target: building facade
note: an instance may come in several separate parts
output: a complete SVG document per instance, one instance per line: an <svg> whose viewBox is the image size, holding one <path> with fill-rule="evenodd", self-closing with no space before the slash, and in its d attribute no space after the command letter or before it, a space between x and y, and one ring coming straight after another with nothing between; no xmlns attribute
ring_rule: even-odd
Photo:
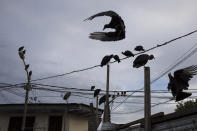
<svg viewBox="0 0 197 131"><path fill-rule="evenodd" d="M25 131L86 131L91 130L90 127L94 127L96 125L91 125L94 124L95 119L92 120L92 118L95 114L92 113L90 107L84 104L78 104L72 103L74 104L29 104L27 109L27 113ZM3 104L5 105L0 105L0 131L21 131L24 108L24 104ZM102 110L98 110L98 111L101 115Z"/></svg>

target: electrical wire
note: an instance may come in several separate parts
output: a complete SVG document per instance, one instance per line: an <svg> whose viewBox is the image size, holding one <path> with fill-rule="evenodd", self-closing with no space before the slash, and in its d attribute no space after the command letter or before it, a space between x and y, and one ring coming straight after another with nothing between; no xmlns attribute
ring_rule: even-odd
<svg viewBox="0 0 197 131"><path fill-rule="evenodd" d="M50 76L36 79L30 81L38 81L48 79L54 78L67 75L75 73L84 71L96 68L96 67L100 67L100 63L99 65L92 66L87 68L75 70L70 72L65 73L57 75ZM138 55L149 51L154 49L168 44L175 41L190 35L197 32L197 30L195 30L191 32L176 38L170 40L161 44L158 44L155 46L142 52L140 52L133 55ZM130 57L126 57L121 59L119 60L123 60L128 58ZM117 61L112 61L114 62L110 62L110 63L114 63Z"/></svg>
<svg viewBox="0 0 197 131"><path fill-rule="evenodd" d="M190 49L175 61L177 61L174 65L170 64L173 66L169 68L169 66L167 70L162 72L159 76L151 81L151 85L152 84L158 80L163 76L167 74L167 73L173 69L178 65L190 57L197 52L197 48L194 49L195 45L196 47L197 45L196 43L193 47L192 45L192 49L191 47ZM125 102L129 97L125 98L122 102L122 103L119 103L116 107L111 110L113 110L117 109L121 104ZM141 88L135 91L139 91L143 89L145 89L143 88L145 87ZM187 54L190 50L191 52L188 54ZM132 95L136 92L131 93L133 94L129 94Z"/></svg>

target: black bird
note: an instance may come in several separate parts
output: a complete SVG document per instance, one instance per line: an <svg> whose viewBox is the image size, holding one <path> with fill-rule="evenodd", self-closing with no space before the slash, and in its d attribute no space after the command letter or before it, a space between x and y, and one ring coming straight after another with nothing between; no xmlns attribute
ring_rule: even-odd
<svg viewBox="0 0 197 131"><path fill-rule="evenodd" d="M192 79L194 75L197 75L197 65L192 65L194 66L185 67L187 68L180 69L174 72L174 78L171 74L171 73L168 74L169 80L168 86L168 90L171 90L172 96L176 98L176 101L179 101L184 99L192 95L191 93L183 92L183 90L188 90L189 85L188 81Z"/></svg>
<svg viewBox="0 0 197 131"><path fill-rule="evenodd" d="M95 86L91 86L91 90L92 92L95 88Z"/></svg>
<svg viewBox="0 0 197 131"><path fill-rule="evenodd" d="M68 100L69 96L70 98L71 92L67 92L64 96L63 98L64 100Z"/></svg>
<svg viewBox="0 0 197 131"><path fill-rule="evenodd" d="M19 47L18 51L22 51L24 48L24 46L20 46L22 47Z"/></svg>
<svg viewBox="0 0 197 131"><path fill-rule="evenodd" d="M110 62L110 61L113 56L113 54L111 55L107 55L104 57L103 58L101 62L101 65L100 66L102 67Z"/></svg>
<svg viewBox="0 0 197 131"><path fill-rule="evenodd" d="M136 46L134 50L137 51L145 51L143 47L144 46Z"/></svg>
<svg viewBox="0 0 197 131"><path fill-rule="evenodd" d="M113 58L117 61L119 62L117 63L121 62L120 59L118 55L114 55Z"/></svg>
<svg viewBox="0 0 197 131"><path fill-rule="evenodd" d="M99 100L99 105L103 104L102 103L106 102L106 95L103 95ZM108 96L111 97L111 95Z"/></svg>
<svg viewBox="0 0 197 131"><path fill-rule="evenodd" d="M143 54L138 56L137 56L133 63L133 67L136 68L138 68L145 65L148 61L149 60L151 60L155 57L153 55Z"/></svg>
<svg viewBox="0 0 197 131"><path fill-rule="evenodd" d="M115 32L95 32L90 34L89 38L103 41L116 41L121 40L125 38L125 27L124 22L120 16L116 13L113 11L104 11L106 12L102 12L94 15L86 19L85 18L85 22L87 20L91 20L95 18L96 17L103 16L107 16L111 17L111 20L109 24L105 24L103 30L107 28L115 29Z"/></svg>
<svg viewBox="0 0 197 131"><path fill-rule="evenodd" d="M134 55L131 51L127 50L124 52L121 53L127 57L134 57Z"/></svg>
<svg viewBox="0 0 197 131"><path fill-rule="evenodd" d="M97 97L99 94L101 90L102 89L96 89L94 92L94 97Z"/></svg>
<svg viewBox="0 0 197 131"><path fill-rule="evenodd" d="M99 100L99 105L100 105L106 101L106 95L103 95Z"/></svg>

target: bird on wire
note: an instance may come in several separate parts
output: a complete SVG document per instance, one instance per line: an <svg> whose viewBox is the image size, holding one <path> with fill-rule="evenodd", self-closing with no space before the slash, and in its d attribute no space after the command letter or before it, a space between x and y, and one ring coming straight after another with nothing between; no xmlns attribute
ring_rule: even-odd
<svg viewBox="0 0 197 131"><path fill-rule="evenodd" d="M197 65L193 65L182 69L177 70L174 72L174 76L173 77L171 73L168 74L169 80L168 86L168 90L171 90L172 96L176 98L176 101L184 100L186 98L192 95L192 93L184 92L182 91L184 90L188 90L189 84L189 82L194 75L197 75Z"/></svg>
<svg viewBox="0 0 197 131"><path fill-rule="evenodd" d="M102 89L96 89L94 92L94 97L97 97L99 94L101 90Z"/></svg>
<svg viewBox="0 0 197 131"><path fill-rule="evenodd" d="M95 86L91 86L91 90L92 92L95 88Z"/></svg>
<svg viewBox="0 0 197 131"><path fill-rule="evenodd" d="M135 60L134 59L133 66L134 68L138 68L142 66L145 66L149 59L150 60L154 59L154 56L153 55L143 54L142 55L138 55Z"/></svg>
<svg viewBox="0 0 197 131"><path fill-rule="evenodd" d="M67 101L68 104L68 100L71 94L71 92L67 92L64 96L63 99Z"/></svg>
<svg viewBox="0 0 197 131"><path fill-rule="evenodd" d="M119 56L117 55L113 55L113 57L118 63L121 62Z"/></svg>
<svg viewBox="0 0 197 131"><path fill-rule="evenodd" d="M134 50L137 51L145 51L143 47L144 46L138 45L140 46L136 46Z"/></svg>
<svg viewBox="0 0 197 131"><path fill-rule="evenodd" d="M90 17L84 20L84 21L89 20L91 20L95 18L96 17L103 16L107 16L111 17L111 20L109 24L105 24L103 30L105 30L107 28L115 29L115 31L113 32L96 32L90 33L90 34L89 38L97 40L106 41L116 41L121 40L125 38L125 27L124 22L120 16L116 13L113 11L104 11L106 12L101 12Z"/></svg>
<svg viewBox="0 0 197 131"><path fill-rule="evenodd" d="M99 105L100 105L106 101L106 95L103 95L99 100Z"/></svg>
<svg viewBox="0 0 197 131"><path fill-rule="evenodd" d="M108 64L110 61L112 57L113 59L113 54L109 55L104 56L101 62L101 65L99 66L103 67L103 66Z"/></svg>
<svg viewBox="0 0 197 131"><path fill-rule="evenodd" d="M124 52L121 53L127 57L134 57L134 55L131 51L127 50Z"/></svg>

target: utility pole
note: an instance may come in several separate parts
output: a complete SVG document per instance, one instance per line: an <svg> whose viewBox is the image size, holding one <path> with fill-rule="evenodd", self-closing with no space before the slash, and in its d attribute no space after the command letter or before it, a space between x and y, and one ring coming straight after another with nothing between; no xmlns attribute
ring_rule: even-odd
<svg viewBox="0 0 197 131"><path fill-rule="evenodd" d="M22 131L25 131L26 117L27 111L27 107L29 95L29 93L31 86L30 82L31 80L32 71L30 71L28 70L29 66L29 64L26 64L25 60L25 56L26 50L24 50L24 46L23 46L19 48L18 51L19 56L22 60L24 65L27 76L27 84L26 84L24 89L26 90L25 100L24 111L22 126Z"/></svg>
<svg viewBox="0 0 197 131"><path fill-rule="evenodd" d="M102 121L106 122L110 122L110 114L109 101L109 79L110 67L111 66L107 65L107 74L106 87L106 101L104 109L104 120Z"/></svg>
<svg viewBox="0 0 197 131"><path fill-rule="evenodd" d="M144 124L145 122L144 126L145 130L143 131L151 131L151 104L150 89L150 67L144 67L144 96L145 94L144 99L144 109L145 107L144 112L144 119L145 121Z"/></svg>
<svg viewBox="0 0 197 131"><path fill-rule="evenodd" d="M96 96L96 125L98 126L99 121L98 118L98 96Z"/></svg>

